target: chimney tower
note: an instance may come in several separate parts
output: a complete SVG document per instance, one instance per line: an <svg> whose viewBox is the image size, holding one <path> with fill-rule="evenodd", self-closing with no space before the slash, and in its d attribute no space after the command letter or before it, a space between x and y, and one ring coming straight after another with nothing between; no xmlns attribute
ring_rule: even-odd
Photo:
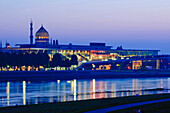
<svg viewBox="0 0 170 113"><path fill-rule="evenodd" d="M32 46L33 42L33 23L31 19L30 26L30 43Z"/></svg>

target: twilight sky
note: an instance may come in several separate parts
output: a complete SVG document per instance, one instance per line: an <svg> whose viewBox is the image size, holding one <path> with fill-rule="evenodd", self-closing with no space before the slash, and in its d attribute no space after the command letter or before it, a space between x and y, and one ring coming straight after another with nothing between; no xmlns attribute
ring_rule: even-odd
<svg viewBox="0 0 170 113"><path fill-rule="evenodd" d="M143 49L160 49L162 54L166 53L170 53L170 0L0 0L0 39L4 44L6 40L13 46L17 43L29 43L29 23L32 17L34 24L34 36L36 31L40 28L42 23L53 39L58 39L60 44L69 44L70 42L73 44L89 44L89 42L105 42L115 48L120 45L123 45L124 48Z"/></svg>

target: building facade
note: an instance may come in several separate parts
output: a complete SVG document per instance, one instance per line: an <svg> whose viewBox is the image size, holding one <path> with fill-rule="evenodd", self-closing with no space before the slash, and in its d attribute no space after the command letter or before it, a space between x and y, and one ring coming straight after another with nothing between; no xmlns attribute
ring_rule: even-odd
<svg viewBox="0 0 170 113"><path fill-rule="evenodd" d="M30 53L34 52L36 53L40 52L47 51L50 57L50 59L52 59L54 54L56 53L60 53L62 56L62 58L66 58L70 59L73 54L77 55L78 59L78 60L80 63L90 61L106 61L111 60L124 59L128 57L141 56L153 56L158 55L159 50L147 50L123 49L122 46L118 47L117 49L113 49L112 46L106 46L106 44L104 43L97 43L93 42L88 45L74 45L70 43L71 44L66 45L62 45L58 43L58 40L54 40L50 42L50 36L48 32L44 27L43 24L40 28L36 33L35 36L35 43L33 43L33 38L34 40L33 33L33 23L31 20L30 27L30 44L16 44L16 47L10 47L2 48L1 50L5 52L5 51L12 52L12 51L26 53L26 52Z"/></svg>

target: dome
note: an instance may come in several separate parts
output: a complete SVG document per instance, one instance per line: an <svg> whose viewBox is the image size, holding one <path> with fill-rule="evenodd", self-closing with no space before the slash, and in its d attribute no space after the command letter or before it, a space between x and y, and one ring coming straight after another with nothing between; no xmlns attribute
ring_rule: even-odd
<svg viewBox="0 0 170 113"><path fill-rule="evenodd" d="M49 37L49 35L45 28L42 26L41 27L36 33L36 37L41 36L45 36Z"/></svg>
<svg viewBox="0 0 170 113"><path fill-rule="evenodd" d="M42 26L41 27L36 33L35 38L35 44L41 45L41 44L45 45L43 44L49 44L49 35L46 29Z"/></svg>

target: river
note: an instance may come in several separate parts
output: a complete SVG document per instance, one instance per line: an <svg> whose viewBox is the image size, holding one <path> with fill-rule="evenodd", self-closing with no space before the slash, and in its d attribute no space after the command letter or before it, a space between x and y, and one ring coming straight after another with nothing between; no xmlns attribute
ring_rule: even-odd
<svg viewBox="0 0 170 113"><path fill-rule="evenodd" d="M83 79L61 80L49 80L51 81L46 80L20 81L21 80L11 81L0 81L0 107L12 106L19 105L34 104L45 103L60 102L73 101L90 99L107 98L117 97L128 96L134 96L143 95L154 94L169 93L170 91L170 78L134 78L136 79L130 78L126 78L128 79ZM155 90L157 89L167 89L165 90Z"/></svg>

